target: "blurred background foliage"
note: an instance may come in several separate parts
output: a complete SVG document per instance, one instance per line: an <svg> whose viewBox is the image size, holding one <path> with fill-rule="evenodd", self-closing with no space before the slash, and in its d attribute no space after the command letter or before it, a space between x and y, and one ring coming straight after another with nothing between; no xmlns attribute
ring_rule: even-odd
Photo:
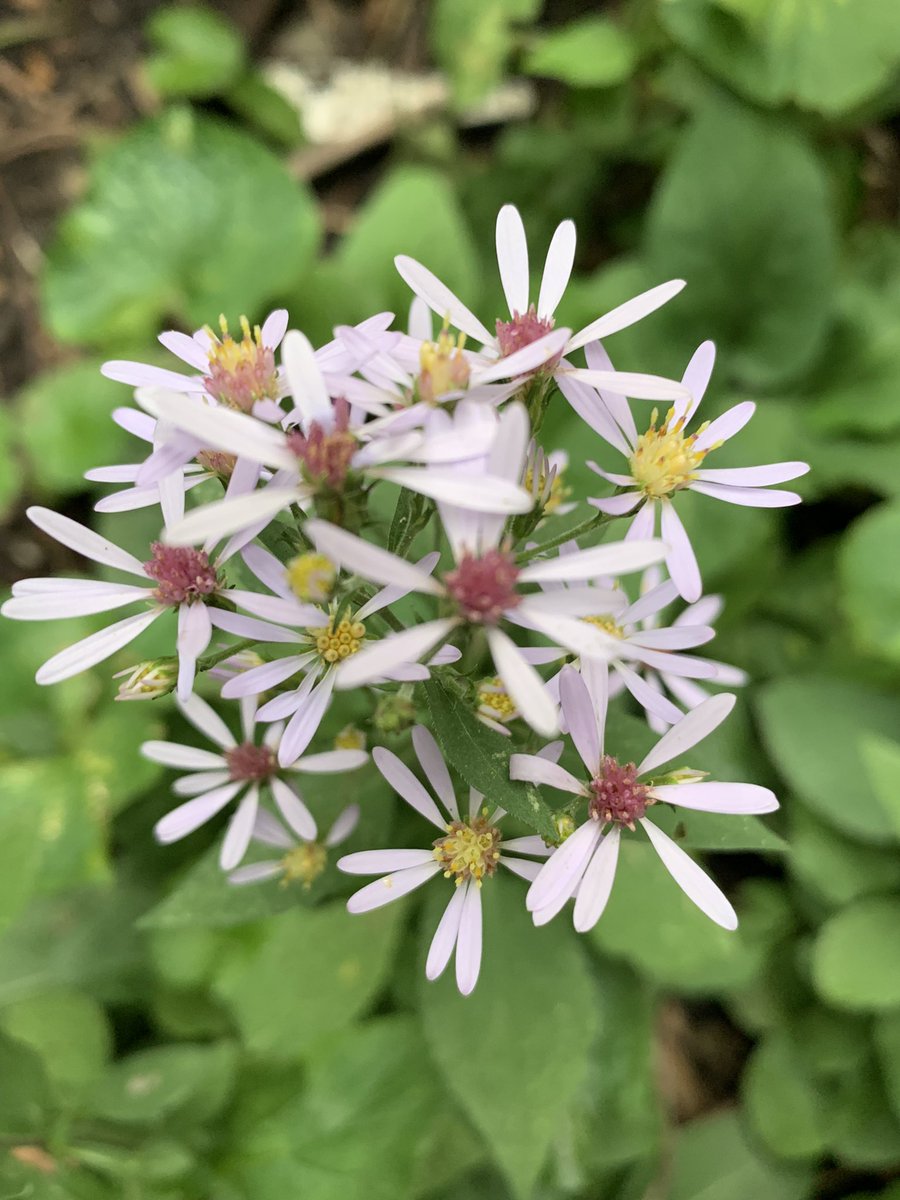
<svg viewBox="0 0 900 1200"><path fill-rule="evenodd" d="M682 503L708 586L727 598L715 652L753 677L708 761L730 776L775 785L784 809L772 822L692 823L685 844L705 852L742 914L737 935L712 927L631 844L608 911L591 937L577 939L565 921L533 931L515 880L491 885L483 979L467 1002L446 981L425 985L419 929L434 926L427 895L358 920L342 911L347 887L331 866L310 892L226 889L208 836L159 850L149 832L169 803L165 773L137 755L143 739L183 730L169 705L113 705L105 670L41 691L33 669L91 623L0 626L0 1196L63 1200L507 1198L511 1200L826 1200L900 1197L900 239L900 7L892 0L546 0L374 0L166 6L144 0L13 0L0 23L2 386L0 477L5 579L76 565L29 529L22 510L37 501L86 519L97 496L82 471L135 453L108 415L128 394L96 372L104 357L149 357L159 328L262 316L278 303L316 340L383 307L405 319L409 298L390 261L401 250L423 260L483 314L500 310L492 221L504 201L522 207L536 259L562 217L579 224L578 272L559 317L575 326L671 275L690 282L675 303L609 341L617 367L679 373L698 341L715 337L720 355L707 415L739 398L758 401L757 417L716 465L798 458L811 462L802 508L783 512ZM312 782L309 803L326 822L353 793L365 811L358 846L408 834L379 776L368 770L341 795ZM545 428L546 446L570 451L572 488L587 484L585 430L560 398ZM157 533L155 513L95 518L96 527L138 548ZM638 745L646 731L623 716L616 746ZM142 652L162 652L171 633L158 624ZM352 700L331 715L329 735L356 715Z"/></svg>

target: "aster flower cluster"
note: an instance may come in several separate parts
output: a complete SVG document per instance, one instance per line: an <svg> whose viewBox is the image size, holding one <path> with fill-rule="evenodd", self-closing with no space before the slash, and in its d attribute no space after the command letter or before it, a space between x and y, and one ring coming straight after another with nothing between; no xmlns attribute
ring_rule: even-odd
<svg viewBox="0 0 900 1200"><path fill-rule="evenodd" d="M336 860L343 873L377 877L349 897L349 913L365 913L435 880L449 898L427 953L426 975L436 979L455 958L456 981L464 995L476 986L482 954L482 897L499 867L526 881L521 901L540 925L571 904L575 929L586 932L600 919L612 888L622 836L646 840L677 883L711 920L734 929L736 911L705 871L652 819L655 806L756 815L778 807L772 792L753 784L708 781L684 756L729 715L744 674L696 651L712 639L720 598L703 595L700 571L677 505L686 489L731 504L772 507L798 503L798 495L775 487L807 471L799 461L718 470L706 461L754 415L750 401L698 425L697 413L713 368L713 344L697 348L680 381L614 369L604 342L674 298L684 283L667 281L574 331L555 323L575 257L575 226L565 220L553 235L534 302L525 232L517 210L507 205L497 217L497 261L509 311L487 326L422 264L400 255L396 267L414 294L405 332L384 312L335 334L317 350L280 309L258 327L163 333L158 340L184 364L181 372L135 362L107 362L103 374L134 389L134 404L113 414L141 447L132 463L98 467L88 478L118 486L96 504L101 512L157 508L161 533L138 557L60 513L33 507L28 516L43 533L121 578L22 579L1 611L12 619L37 620L132 611L50 658L37 672L38 684L53 684L117 656L156 621L167 624L172 655L124 668L119 699L154 699L169 693L198 737L188 744L148 740L144 755L182 773L171 786L177 802L155 827L163 846L221 820L223 887L273 881L309 889L357 825L360 808L339 802L323 838L298 784L305 773L333 775L335 796L353 798L355 773L370 760L389 786L424 821L419 845L360 849ZM492 762L503 762L506 788L525 783L536 815L505 812L434 722L429 730L422 690L443 681L473 744L487 738ZM617 472L590 462L598 494L577 497L566 484L567 456L539 441L546 412L561 405L583 422L585 455L610 447L626 460ZM604 735L608 703L615 698L643 714L660 739L640 763L626 760ZM327 740L322 729L347 690L369 721Z"/></svg>

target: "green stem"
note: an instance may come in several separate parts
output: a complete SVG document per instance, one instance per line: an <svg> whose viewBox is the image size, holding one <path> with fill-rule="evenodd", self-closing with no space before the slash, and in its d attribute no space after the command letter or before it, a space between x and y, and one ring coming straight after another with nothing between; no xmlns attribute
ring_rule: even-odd
<svg viewBox="0 0 900 1200"><path fill-rule="evenodd" d="M197 660L197 672L207 671L233 655L255 646L259 644L258 640L253 638L244 638L232 645L210 653Z"/></svg>
<svg viewBox="0 0 900 1200"><path fill-rule="evenodd" d="M618 518L621 514L596 513L575 526L568 529L528 551L523 552L519 557L520 566L543 554L571 540L576 540L595 530L602 528Z"/></svg>

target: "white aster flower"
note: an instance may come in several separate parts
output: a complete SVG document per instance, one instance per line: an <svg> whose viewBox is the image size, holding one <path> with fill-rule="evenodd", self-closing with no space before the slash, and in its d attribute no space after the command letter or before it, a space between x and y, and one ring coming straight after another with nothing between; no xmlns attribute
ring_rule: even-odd
<svg viewBox="0 0 900 1200"><path fill-rule="evenodd" d="M212 562L208 551L153 543L150 548L151 557L143 563L135 556L67 517L40 506L27 509L30 520L47 535L94 562L139 578L140 585L75 578L38 578L21 580L13 585L12 596L0 610L4 616L21 620L47 620L98 614L140 603L143 610L83 639L50 658L37 671L36 680L41 685L59 682L98 664L129 644L166 612L177 611L177 632L175 646L179 661L177 693L183 701L191 694L197 659L206 651L215 626L239 637L254 636L255 624L251 619L215 606L216 598L226 596L237 604L253 594L227 588L219 571L225 555ZM177 499L184 494L178 491L172 503L177 511Z"/></svg>
<svg viewBox="0 0 900 1200"><path fill-rule="evenodd" d="M279 763L289 766L305 749L315 735L331 702L338 666L375 644L366 623L372 616L403 597L410 590L402 580L384 587L360 607L342 610L339 617L333 606L323 607L297 598L309 594L309 554L284 565L262 546L252 545L242 551L243 560L270 593L240 593L239 602L264 620L259 639L296 643L298 652L236 674L223 685L223 698L236 698L257 695L278 687L299 674L302 678L299 686L270 698L258 711L262 720L289 720L278 748ZM369 682L427 680L428 668L401 654L393 654ZM439 555L432 553L421 560L416 568L426 574L435 567ZM437 663L456 661L460 653L450 646L437 657ZM269 624L272 620L289 629Z"/></svg>
<svg viewBox="0 0 900 1200"><path fill-rule="evenodd" d="M554 314L568 284L574 260L576 236L574 224L567 220L558 225L547 253L537 305L530 301L529 265L527 243L521 216L515 206L505 205L498 215L496 229L497 260L511 319L497 322L492 334L453 292L418 261L403 255L394 258L399 273L412 290L438 315L483 346L481 382L516 378L521 383L526 375L547 371L558 381L572 377L637 398L674 400L687 394L676 382L649 375L572 367L563 356L631 325L664 304L683 288L684 281L670 281L627 301L574 334L554 328Z"/></svg>
<svg viewBox="0 0 900 1200"><path fill-rule="evenodd" d="M477 983L482 955L482 882L494 874L498 864L527 879L535 878L539 864L515 856L521 854L544 858L552 852L538 835L503 840L499 825L505 810L484 808L484 796L471 788L466 812L461 812L447 766L431 733L422 726L414 727L412 737L417 759L431 789L430 793L397 756L381 746L372 751L377 768L402 799L439 830L440 835L428 848L375 850L346 855L337 862L339 869L350 874L384 875L356 892L347 903L349 913L369 912L407 894L438 875L452 881L455 887L429 947L425 974L430 981L441 976L455 950L457 988L464 995L470 994ZM549 754L558 753L562 744L548 748Z"/></svg>
<svg viewBox="0 0 900 1200"><path fill-rule="evenodd" d="M270 812L261 809L257 812L251 840L285 852L279 858L263 860L239 867L228 875L228 882L234 885L244 885L280 877L283 886L298 882L307 891L327 867L329 851L343 843L352 835L359 821L360 807L354 804L347 807L338 815L324 839L319 840L314 821L310 837L288 832Z"/></svg>
<svg viewBox="0 0 900 1200"><path fill-rule="evenodd" d="M193 833L227 806L235 806L220 852L220 865L225 871L235 868L245 855L259 815L261 795L269 794L289 826L298 837L311 841L316 838L316 823L296 788L286 781L284 774L319 773L331 774L357 769L369 759L365 750L333 750L298 758L289 769L278 767L277 750L284 726L271 724L259 741L255 698L244 699L241 705L242 740L238 741L224 721L205 701L195 695L177 703L185 718L216 745L215 752L168 741L148 741L141 746L143 756L162 765L191 771L174 782L174 795L192 797L158 821L153 832L161 844L170 844Z"/></svg>
<svg viewBox="0 0 900 1200"><path fill-rule="evenodd" d="M768 487L804 475L809 469L808 464L796 461L751 467L707 470L703 465L706 456L741 430L751 418L757 406L749 400L736 405L690 434L685 432L703 397L714 365L715 347L709 340L698 348L684 372L683 383L694 399L674 404L659 427L655 410L647 431L639 435L625 396L606 390L599 392L577 386L562 389L570 403L593 430L628 459L629 474L608 473L594 463L587 464L598 474L621 490L615 496L587 501L604 513L621 515L641 505L626 537L644 538L653 536L658 511L661 515L661 534L669 547L666 566L682 597L692 603L700 598L702 590L700 571L688 536L673 504L673 497L681 490L691 490L732 504L754 507L783 507L801 502L798 494Z"/></svg>
<svg viewBox="0 0 900 1200"><path fill-rule="evenodd" d="M655 803L671 804L691 810L736 814L764 814L779 807L773 792L754 784L698 782L698 772L671 772L655 783L654 772L700 742L726 718L736 701L732 694L711 696L672 726L638 765L621 763L604 749L604 734L608 694L606 664L592 663L582 676L566 667L560 683L561 701L570 736L587 772L587 781L537 756L520 754L511 756L511 778L557 789L588 800L588 819L574 831L544 867L529 890L525 903L539 925L551 919L575 895L574 926L580 933L591 929L601 917L613 885L622 830L640 825L675 882L706 915L726 929L735 929L738 920L732 905L704 871L644 814Z"/></svg>
<svg viewBox="0 0 900 1200"><path fill-rule="evenodd" d="M522 591L525 585L561 580L576 583L601 573L620 574L641 569L662 559L665 547L654 541L609 544L519 567L501 543L504 518L481 515L443 503L439 508L455 559L455 567L439 580L397 556L321 520L307 521L306 531L324 553L348 569L379 584L400 583L409 590L437 596L452 606L454 613L391 635L339 666L335 683L339 688L359 685L381 675L395 659L418 660L463 625L483 627L498 676L526 721L539 732L549 735L557 730L556 705L540 677L502 627L506 622L540 631L573 652L606 656L616 644L609 634L578 619L593 612L597 599L595 592L572 587L565 595ZM508 406L500 416L501 432L494 441L489 462L490 473L506 479L521 479L528 439L528 419L520 404ZM458 467L459 480L466 481L468 469L481 470L478 461Z"/></svg>

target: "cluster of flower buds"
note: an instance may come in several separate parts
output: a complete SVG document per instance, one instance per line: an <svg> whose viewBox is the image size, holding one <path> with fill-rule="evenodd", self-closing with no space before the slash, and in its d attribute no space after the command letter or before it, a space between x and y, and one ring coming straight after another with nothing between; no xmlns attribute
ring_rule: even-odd
<svg viewBox="0 0 900 1200"><path fill-rule="evenodd" d="M122 577L122 582L48 578L19 581L2 612L13 619L36 620L135 610L50 658L36 673L41 685L60 681L111 658L158 620L170 623L172 656L124 670L119 699L151 699L173 692L180 711L212 748L153 741L142 748L148 758L184 772L173 784L179 802L155 828L161 844L180 839L227 810L220 864L233 885L272 878L309 888L358 821L355 804L339 813L322 839L296 784L298 774L353 772L368 760L367 741L393 741L370 750L373 763L396 793L433 827L422 848L368 849L343 856L336 865L346 873L378 876L347 902L353 914L393 901L435 876L450 881L450 897L427 956L426 975L436 978L455 955L456 983L468 995L478 979L482 946L482 884L501 866L530 883L522 898L537 925L551 920L571 901L577 930L595 925L611 892L622 833L647 839L679 886L713 921L733 929L736 913L709 876L650 817L654 806L757 815L778 807L772 792L751 784L711 782L677 761L729 714L735 696L706 688L742 684L742 672L692 652L712 638L719 597L703 597L698 563L676 508L685 489L732 504L771 507L797 503L798 495L772 487L806 472L799 462L716 470L706 459L750 420L755 405L741 402L707 423L695 421L715 360L711 342L698 347L680 380L615 370L602 343L675 297L683 282L662 283L573 332L554 321L576 255L574 225L564 221L554 233L533 303L525 232L517 209L507 205L497 217L497 260L509 312L487 326L425 266L401 255L395 265L414 293L407 332L392 330L393 314L379 313L316 349L280 309L254 328L168 332L158 340L185 365L181 372L134 362L107 362L103 373L134 388L135 406L117 410L113 418L145 447L133 463L97 468L88 478L121 486L96 504L101 512L159 508L160 535L139 558L65 516L37 507L28 514L39 530ZM472 789L462 798L441 751L442 731L421 725L421 684L435 674L451 682L458 704L506 739L510 779L567 794L549 824L558 834L503 832L504 813L496 799ZM536 441L549 406L568 406L584 424L584 446L596 437L626 460L617 473L595 465L598 495L578 496L565 484L566 457ZM607 705L617 695L643 711L660 741L639 763L621 760L603 738ZM358 691L370 713L367 731L347 729L324 745L320 729L340 690ZM386 483L398 498L390 526L370 497ZM205 673L224 702L213 709L194 689ZM276 857L244 861L253 842L277 850ZM629 523L622 541L602 540L623 517ZM219 715L236 700L234 721Z"/></svg>

